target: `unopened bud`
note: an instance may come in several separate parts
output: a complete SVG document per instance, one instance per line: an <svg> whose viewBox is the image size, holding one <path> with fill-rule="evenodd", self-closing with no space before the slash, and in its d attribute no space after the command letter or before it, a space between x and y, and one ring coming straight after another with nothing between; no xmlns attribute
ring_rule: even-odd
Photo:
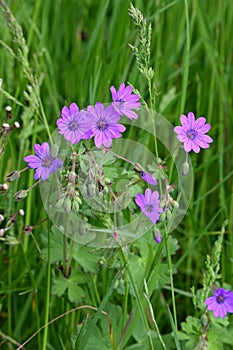
<svg viewBox="0 0 233 350"><path fill-rule="evenodd" d="M162 239L160 231L155 227L154 228L153 237L156 243L161 243Z"/></svg>
<svg viewBox="0 0 233 350"><path fill-rule="evenodd" d="M20 216L24 216L25 214L25 213L23 209L19 209L19 214Z"/></svg>
<svg viewBox="0 0 233 350"><path fill-rule="evenodd" d="M16 194L15 192L14 199L17 201L21 200L27 197L28 193L28 191L26 190L22 190L18 191Z"/></svg>
<svg viewBox="0 0 233 350"><path fill-rule="evenodd" d="M77 213L79 210L79 204L75 199L72 204L72 208L75 213Z"/></svg>
<svg viewBox="0 0 233 350"><path fill-rule="evenodd" d="M0 229L0 237L3 237L5 232L5 230L4 229Z"/></svg>
<svg viewBox="0 0 233 350"><path fill-rule="evenodd" d="M106 262L105 258L103 257L101 257L98 262L99 266L102 267Z"/></svg>
<svg viewBox="0 0 233 350"><path fill-rule="evenodd" d="M2 126L4 129L9 129L10 127L11 126L7 123L3 123Z"/></svg>
<svg viewBox="0 0 233 350"><path fill-rule="evenodd" d="M189 164L186 160L182 165L182 175L185 176L189 173Z"/></svg>
<svg viewBox="0 0 233 350"><path fill-rule="evenodd" d="M201 317L201 322L204 328L205 327L207 326L209 321L207 315L205 314L204 313Z"/></svg>
<svg viewBox="0 0 233 350"><path fill-rule="evenodd" d="M177 201L173 200L172 199L171 204L172 204L174 208L178 209L179 207L179 203Z"/></svg>
<svg viewBox="0 0 233 350"><path fill-rule="evenodd" d="M119 239L119 234L115 231L113 236L114 236L115 241L118 241Z"/></svg>
<svg viewBox="0 0 233 350"><path fill-rule="evenodd" d="M4 184L0 184L0 194L5 194L6 193L8 189L8 186L5 182Z"/></svg>
<svg viewBox="0 0 233 350"><path fill-rule="evenodd" d="M18 129L19 127L20 129L20 123L16 121L14 123L14 127Z"/></svg>
<svg viewBox="0 0 233 350"><path fill-rule="evenodd" d="M170 220L172 215L171 211L169 209L166 213L166 216L167 220Z"/></svg>
<svg viewBox="0 0 233 350"><path fill-rule="evenodd" d="M161 215L160 216L160 221L163 222L165 221L166 217L166 212L163 211Z"/></svg>
<svg viewBox="0 0 233 350"><path fill-rule="evenodd" d="M4 221L4 217L1 213L0 216L0 223Z"/></svg>
<svg viewBox="0 0 233 350"><path fill-rule="evenodd" d="M10 106L6 106L5 110L8 112L11 112L12 111L12 107Z"/></svg>
<svg viewBox="0 0 233 350"><path fill-rule="evenodd" d="M140 164L136 163L134 165L134 170L137 172L142 172L143 170L143 169Z"/></svg>
<svg viewBox="0 0 233 350"><path fill-rule="evenodd" d="M34 227L29 225L25 227L24 232L30 234L32 232L33 228Z"/></svg>
<svg viewBox="0 0 233 350"><path fill-rule="evenodd" d="M10 182L14 181L20 177L20 172L16 170L12 172L8 175L7 175L6 179L9 183Z"/></svg>
<svg viewBox="0 0 233 350"><path fill-rule="evenodd" d="M70 199L66 199L65 204L64 202L65 206L65 210L67 211L70 211L72 207L72 203Z"/></svg>

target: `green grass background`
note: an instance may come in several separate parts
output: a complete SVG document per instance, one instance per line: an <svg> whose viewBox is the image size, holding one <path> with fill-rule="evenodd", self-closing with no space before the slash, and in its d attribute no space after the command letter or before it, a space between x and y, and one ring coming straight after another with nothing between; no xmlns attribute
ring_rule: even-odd
<svg viewBox="0 0 233 350"><path fill-rule="evenodd" d="M154 69L157 94L156 109L174 125L178 124L180 114L192 111L198 116L205 116L212 127L210 134L214 140L209 149L191 156L195 175L195 181L192 201L185 219L172 235L178 239L180 248L173 259L177 272L174 276L175 288L189 293L191 285L200 286L206 253L209 253L224 220L228 219L228 226L225 234L221 269L222 281L233 285L233 181L233 105L232 101L233 83L233 8L230 0L222 1L187 1L189 13L185 13L185 1L142 0L133 2L152 24L151 65ZM75 101L81 108L99 101L106 102L110 101L109 89L112 84L117 86L122 82L130 82L148 99L146 84L139 72L128 43L134 43L138 32L128 16L129 0L69 0L46 1L38 0L15 0L6 2L22 28L29 51L28 57L31 68L43 78L39 93L45 115L35 112L32 101L26 101L24 92L31 83L25 76L22 65L7 49L0 45L0 77L3 81L2 88L17 99L18 105L0 93L0 122L5 122L5 105L12 105L14 119L20 122L22 127L11 134L0 162L0 183L4 182L5 177L11 170L24 168L23 157L32 152L34 143L48 140L45 117L51 133L55 128L62 106ZM45 298L47 275L46 266L41 262L33 242L29 239L26 251L19 247L2 247L0 274L1 283L0 320L2 332L21 342L32 334L42 324L46 306ZM37 189L24 202L15 203L12 197L14 192L33 183L33 174L26 173L18 182L12 184L8 196L0 198L0 208L8 214L24 207L26 214L18 225L15 233L19 238L25 225L37 223L46 216ZM49 328L50 349L62 349L76 322L74 314L68 321L63 320ZM0 39L18 54L18 46L12 39L5 16L0 10ZM178 324L194 311L191 300L178 293ZM102 281L99 286L95 276L92 281L99 290L100 299L104 298L111 272L104 270L99 277ZM164 317L164 304L158 301L157 321L162 332L169 332L168 318ZM50 306L60 314L71 307L65 298L60 301L54 297ZM40 244L40 227L34 233ZM162 294L164 298L169 298L168 292L163 289ZM112 296L112 302L118 304L117 297ZM152 298L152 304L157 301Z"/></svg>

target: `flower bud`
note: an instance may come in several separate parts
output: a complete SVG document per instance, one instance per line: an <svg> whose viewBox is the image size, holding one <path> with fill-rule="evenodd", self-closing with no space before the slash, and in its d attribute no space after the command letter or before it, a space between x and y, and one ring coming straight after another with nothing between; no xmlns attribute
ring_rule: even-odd
<svg viewBox="0 0 233 350"><path fill-rule="evenodd" d="M24 216L25 214L25 213L23 209L19 209L19 214L20 216Z"/></svg>
<svg viewBox="0 0 233 350"><path fill-rule="evenodd" d="M2 126L4 129L10 129L10 125L7 123L3 123Z"/></svg>
<svg viewBox="0 0 233 350"><path fill-rule="evenodd" d="M119 240L119 234L115 231L113 235L114 236L114 240L117 241Z"/></svg>
<svg viewBox="0 0 233 350"><path fill-rule="evenodd" d="M189 173L189 164L186 160L182 165L182 175L185 176Z"/></svg>
<svg viewBox="0 0 233 350"><path fill-rule="evenodd" d="M7 120L11 119L12 117L12 112L11 114L12 110L12 107L11 106L7 106L5 109L5 110L7 114Z"/></svg>
<svg viewBox="0 0 233 350"><path fill-rule="evenodd" d="M0 237L3 237L5 232L5 230L4 229L0 229Z"/></svg>
<svg viewBox="0 0 233 350"><path fill-rule="evenodd" d="M64 202L65 206L65 210L67 211L70 211L72 206L72 203L70 199L66 199L65 204Z"/></svg>
<svg viewBox="0 0 233 350"><path fill-rule="evenodd" d="M140 172L140 174L143 170L143 169L140 164L136 163L134 165L134 169L136 172Z"/></svg>
<svg viewBox="0 0 233 350"><path fill-rule="evenodd" d="M205 314L204 313L201 317L201 322L204 328L205 327L207 326L209 321L207 315Z"/></svg>
<svg viewBox="0 0 233 350"><path fill-rule="evenodd" d="M5 182L4 184L0 184L0 194L5 194L6 193L8 189L8 186Z"/></svg>
<svg viewBox="0 0 233 350"><path fill-rule="evenodd" d="M173 200L172 199L171 204L172 204L174 208L178 209L179 207L179 203L177 201Z"/></svg>
<svg viewBox="0 0 233 350"><path fill-rule="evenodd" d="M72 208L75 213L77 213L79 210L79 205L78 201L74 200L72 204Z"/></svg>
<svg viewBox="0 0 233 350"><path fill-rule="evenodd" d="M4 221L4 217L1 213L0 216L0 223Z"/></svg>
<svg viewBox="0 0 233 350"><path fill-rule="evenodd" d="M30 234L32 232L33 228L34 227L29 225L25 227L24 232L25 233Z"/></svg>
<svg viewBox="0 0 233 350"><path fill-rule="evenodd" d="M106 259L103 257L101 257L98 262L99 266L101 267L106 263Z"/></svg>
<svg viewBox="0 0 233 350"><path fill-rule="evenodd" d="M14 127L18 129L19 127L20 129L20 123L17 121L14 122Z"/></svg>
<svg viewBox="0 0 233 350"><path fill-rule="evenodd" d="M160 216L160 221L163 222L166 220L166 212L163 211Z"/></svg>
<svg viewBox="0 0 233 350"><path fill-rule="evenodd" d="M20 177L20 172L16 170L7 175L6 179L9 183L10 182L14 181Z"/></svg>
<svg viewBox="0 0 233 350"><path fill-rule="evenodd" d="M28 193L28 191L26 190L22 190L18 191L16 194L15 192L14 199L17 201L21 200L27 197Z"/></svg>
<svg viewBox="0 0 233 350"><path fill-rule="evenodd" d="M170 220L172 216L172 214L171 210L167 210L166 215L167 220Z"/></svg>
<svg viewBox="0 0 233 350"><path fill-rule="evenodd" d="M160 231L155 227L154 228L153 237L156 243L161 243L162 239Z"/></svg>

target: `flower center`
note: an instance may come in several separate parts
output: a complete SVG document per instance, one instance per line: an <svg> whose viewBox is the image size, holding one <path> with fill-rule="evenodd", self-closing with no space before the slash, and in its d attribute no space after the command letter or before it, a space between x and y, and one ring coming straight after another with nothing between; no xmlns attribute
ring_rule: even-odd
<svg viewBox="0 0 233 350"><path fill-rule="evenodd" d="M50 157L46 157L46 158L42 160L42 166L48 168L51 166L52 162L52 158Z"/></svg>
<svg viewBox="0 0 233 350"><path fill-rule="evenodd" d="M72 121L68 124L70 125L68 126L70 131L76 131L79 127L78 123L76 121Z"/></svg>
<svg viewBox="0 0 233 350"><path fill-rule="evenodd" d="M187 133L187 137L190 139L194 139L197 135L197 131L192 129L190 129Z"/></svg>
<svg viewBox="0 0 233 350"><path fill-rule="evenodd" d="M103 119L99 120L97 123L97 126L99 130L106 130L108 126L108 125L105 120L101 120Z"/></svg>
<svg viewBox="0 0 233 350"><path fill-rule="evenodd" d="M151 204L149 204L145 206L145 211L151 213L153 210L153 205Z"/></svg>
<svg viewBox="0 0 233 350"><path fill-rule="evenodd" d="M218 296L217 296L216 300L218 304L220 304L224 303L225 299L225 297L221 294Z"/></svg>
<svg viewBox="0 0 233 350"><path fill-rule="evenodd" d="M123 99L117 99L115 102L115 103L116 108L120 108L119 109L123 107L125 102Z"/></svg>

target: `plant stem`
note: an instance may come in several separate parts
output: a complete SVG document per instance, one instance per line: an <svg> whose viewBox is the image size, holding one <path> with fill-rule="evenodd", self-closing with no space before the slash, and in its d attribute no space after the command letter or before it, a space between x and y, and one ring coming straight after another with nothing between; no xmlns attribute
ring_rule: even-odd
<svg viewBox="0 0 233 350"><path fill-rule="evenodd" d="M164 224L165 228L165 241L166 251L168 263L168 268L170 281L172 297L173 313L174 322L176 330L177 330L177 321L176 306L174 288L173 279L173 275L172 262L170 249L169 242L169 235L167 230L166 223Z"/></svg>
<svg viewBox="0 0 233 350"><path fill-rule="evenodd" d="M129 278L131 282L133 290L134 290L136 300L139 310L139 311L144 327L145 328L147 337L148 337L149 347L148 349L153 350L154 350L153 342L152 340L151 333L145 313L142 302L141 297L139 294L138 288L136 283L134 275L132 271L126 255L125 254L122 248L123 247L120 247L120 251L123 262L123 265L125 265L128 272Z"/></svg>
<svg viewBox="0 0 233 350"><path fill-rule="evenodd" d="M46 302L45 307L46 305L45 314L45 324L47 324L49 319L49 312L50 294L51 276L50 256L50 236L51 224L49 219L48 222L48 252L47 271L47 285L46 298ZM44 331L43 344L42 350L46 350L47 348L48 329L48 327L45 327Z"/></svg>

